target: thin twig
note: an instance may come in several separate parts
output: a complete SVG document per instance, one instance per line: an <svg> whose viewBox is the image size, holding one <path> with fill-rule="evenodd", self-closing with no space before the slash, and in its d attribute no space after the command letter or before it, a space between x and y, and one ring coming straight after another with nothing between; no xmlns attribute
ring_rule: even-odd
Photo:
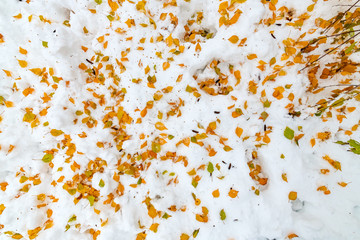
<svg viewBox="0 0 360 240"><path fill-rule="evenodd" d="M360 85L360 84L333 84L335 85L331 85L320 87L318 88L321 89L331 87L344 87L342 86L347 87L352 87L350 86L359 87Z"/></svg>
<svg viewBox="0 0 360 240"><path fill-rule="evenodd" d="M353 31L344 32L332 35L328 35L323 37L318 38L315 40L320 40L324 38L333 37L339 36L345 34L351 33L358 32L360 31L360 29L358 30L351 30Z"/></svg>
<svg viewBox="0 0 360 240"><path fill-rule="evenodd" d="M334 37L350 33L359 32L360 30L360 29L358 30L354 30L346 32L344 32L332 35L327 35L322 37L316 38L312 40L310 40L308 44L300 50L302 51L302 50L307 48L309 46L315 43L320 40L325 38Z"/></svg>
<svg viewBox="0 0 360 240"><path fill-rule="evenodd" d="M338 5L333 5L336 6L353 6L350 4L346 4L342 5L340 4ZM360 5L356 5L353 7L360 7Z"/></svg>
<svg viewBox="0 0 360 240"><path fill-rule="evenodd" d="M322 104L327 104L331 102L336 101L336 99L340 96L335 97L337 98L331 99L325 102L320 104L316 104L310 107L317 107ZM346 94L345 95L359 87L358 85L356 88L352 89L349 90L342 94ZM347 100L351 99L351 98L355 97L360 94L360 92L358 93L357 94L346 99L344 99L344 101ZM329 107L328 105L325 109L329 108L330 106L331 108L331 104Z"/></svg>
<svg viewBox="0 0 360 240"><path fill-rule="evenodd" d="M314 63L318 61L327 55L333 52L337 49L345 44L357 36L360 35L360 32L351 37L341 44L324 54L315 60L306 65L305 67L300 70L301 71L312 65Z"/></svg>

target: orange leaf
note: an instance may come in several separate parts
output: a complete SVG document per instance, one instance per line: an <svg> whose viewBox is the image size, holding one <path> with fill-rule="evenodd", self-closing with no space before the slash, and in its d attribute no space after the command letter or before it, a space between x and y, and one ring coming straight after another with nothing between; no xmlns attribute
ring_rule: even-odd
<svg viewBox="0 0 360 240"><path fill-rule="evenodd" d="M237 127L235 131L236 135L240 138L243 132L243 129L239 127Z"/></svg>
<svg viewBox="0 0 360 240"><path fill-rule="evenodd" d="M22 93L23 93L24 96L28 96L28 95L33 93L35 91L34 88L29 87L25 89L24 89Z"/></svg>
<svg viewBox="0 0 360 240"><path fill-rule="evenodd" d="M218 198L220 195L219 189L217 189L213 191L212 194L214 198Z"/></svg>
<svg viewBox="0 0 360 240"><path fill-rule="evenodd" d="M237 197L238 193L239 192L233 189L230 189L229 193L227 194L232 198L233 198Z"/></svg>
<svg viewBox="0 0 360 240"><path fill-rule="evenodd" d="M239 41L239 37L235 35L231 36L228 40L232 43L235 44Z"/></svg>
<svg viewBox="0 0 360 240"><path fill-rule="evenodd" d="M18 60L19 65L23 68L26 68L28 64L25 60Z"/></svg>
<svg viewBox="0 0 360 240"><path fill-rule="evenodd" d="M22 54L26 55L27 54L27 50L20 47L19 48L19 52Z"/></svg>
<svg viewBox="0 0 360 240"><path fill-rule="evenodd" d="M250 60L256 59L257 57L257 55L255 54L251 54L247 55L247 58Z"/></svg>
<svg viewBox="0 0 360 240"><path fill-rule="evenodd" d="M41 76L42 72L43 71L39 68L34 68L32 69L28 69L36 75Z"/></svg>
<svg viewBox="0 0 360 240"><path fill-rule="evenodd" d="M345 187L349 184L348 183L342 182L338 182L338 186L339 184L341 187Z"/></svg>
<svg viewBox="0 0 360 240"><path fill-rule="evenodd" d="M293 201L297 199L297 192L291 191L288 196L289 200L293 200Z"/></svg>
<svg viewBox="0 0 360 240"><path fill-rule="evenodd" d="M0 216L6 208L4 204L0 204Z"/></svg>
<svg viewBox="0 0 360 240"><path fill-rule="evenodd" d="M241 12L238 8L235 12L235 14L233 16L228 22L229 25L235 24L238 20L242 12L242 10Z"/></svg>
<svg viewBox="0 0 360 240"><path fill-rule="evenodd" d="M190 237L188 234L182 233L180 237L180 240L188 240Z"/></svg>
<svg viewBox="0 0 360 240"><path fill-rule="evenodd" d="M316 141L313 137L310 141L311 146L314 147L316 143Z"/></svg>
<svg viewBox="0 0 360 240"><path fill-rule="evenodd" d="M117 12L116 11L119 7L117 3L112 1L113 0L108 0L108 4L112 10L113 12Z"/></svg>
<svg viewBox="0 0 360 240"><path fill-rule="evenodd" d="M11 77L12 75L10 71L2 69L8 77Z"/></svg>
<svg viewBox="0 0 360 240"><path fill-rule="evenodd" d="M53 129L50 131L51 135L57 137L55 136L59 136L64 133L62 132L64 131Z"/></svg>
<svg viewBox="0 0 360 240"><path fill-rule="evenodd" d="M153 205L151 203L148 209L148 214L151 218L155 218L157 216L157 212Z"/></svg>
<svg viewBox="0 0 360 240"><path fill-rule="evenodd" d="M162 66L164 71L168 69L170 67L170 63L168 62L164 62Z"/></svg>
<svg viewBox="0 0 360 240"><path fill-rule="evenodd" d="M159 225L158 223L154 223L150 226L149 230L150 230L156 233Z"/></svg>
<svg viewBox="0 0 360 240"><path fill-rule="evenodd" d="M289 234L287 237L290 239L294 239L292 238L298 237L298 235L294 233Z"/></svg>
<svg viewBox="0 0 360 240"><path fill-rule="evenodd" d="M167 129L163 123L159 122L158 121L155 125L155 128L161 131L166 130L167 130Z"/></svg>

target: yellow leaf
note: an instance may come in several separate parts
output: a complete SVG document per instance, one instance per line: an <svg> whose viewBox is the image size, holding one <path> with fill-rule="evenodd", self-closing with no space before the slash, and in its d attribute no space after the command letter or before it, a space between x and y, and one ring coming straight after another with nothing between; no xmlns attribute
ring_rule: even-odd
<svg viewBox="0 0 360 240"><path fill-rule="evenodd" d="M76 149L76 145L72 143L69 145L67 152L66 150L66 155L71 156L75 153Z"/></svg>
<svg viewBox="0 0 360 240"><path fill-rule="evenodd" d="M232 150L233 150L230 146L226 146L222 149L224 149L224 151L228 152Z"/></svg>
<svg viewBox="0 0 360 240"><path fill-rule="evenodd" d="M180 237L180 240L188 240L190 237L188 234L182 233Z"/></svg>
<svg viewBox="0 0 360 240"><path fill-rule="evenodd" d="M20 47L19 48L19 52L22 54L26 55L27 54L27 50Z"/></svg>
<svg viewBox="0 0 360 240"><path fill-rule="evenodd" d="M239 127L237 127L235 131L236 135L240 138L243 132L243 129Z"/></svg>
<svg viewBox="0 0 360 240"><path fill-rule="evenodd" d="M26 68L28 64L25 60L18 60L19 64L22 68Z"/></svg>
<svg viewBox="0 0 360 240"><path fill-rule="evenodd" d="M159 223L154 223L150 226L149 230L150 230L156 233L159 225Z"/></svg>
<svg viewBox="0 0 360 240"><path fill-rule="evenodd" d="M139 233L138 232L136 239L137 240L145 240L147 235L145 232L146 231Z"/></svg>
<svg viewBox="0 0 360 240"><path fill-rule="evenodd" d="M28 69L36 75L41 76L42 72L43 71L39 68L34 68L32 69Z"/></svg>
<svg viewBox="0 0 360 240"><path fill-rule="evenodd" d="M33 93L34 92L34 88L29 87L25 89L24 89L22 93L23 93L24 96L28 96L28 95Z"/></svg>
<svg viewBox="0 0 360 240"><path fill-rule="evenodd" d="M38 227L32 230L28 230L28 234L30 239L35 239L38 235L38 233L42 230L40 229L42 228Z"/></svg>
<svg viewBox="0 0 360 240"><path fill-rule="evenodd" d="M12 75L10 71L2 69L8 77L11 77Z"/></svg>
<svg viewBox="0 0 360 240"><path fill-rule="evenodd" d="M52 227L53 227L54 224L52 220L49 220L45 222L45 226L44 230L48 229Z"/></svg>
<svg viewBox="0 0 360 240"><path fill-rule="evenodd" d="M251 54L247 55L247 58L250 60L258 58L257 57L257 55L255 54Z"/></svg>
<svg viewBox="0 0 360 240"><path fill-rule="evenodd" d="M108 4L111 8L113 12L117 12L116 11L119 7L117 3L112 1L113 0L108 0Z"/></svg>
<svg viewBox="0 0 360 240"><path fill-rule="evenodd" d="M345 187L349 184L348 183L342 182L338 182L338 186L339 184L341 187Z"/></svg>
<svg viewBox="0 0 360 240"><path fill-rule="evenodd" d="M311 146L314 147L316 143L316 141L313 137L310 141Z"/></svg>
<svg viewBox="0 0 360 240"><path fill-rule="evenodd" d="M239 37L235 35L231 36L228 40L232 43L235 44L239 41Z"/></svg>
<svg viewBox="0 0 360 240"><path fill-rule="evenodd" d="M155 218L157 216L157 212L153 205L151 203L150 206L148 208L148 214L151 218Z"/></svg>
<svg viewBox="0 0 360 240"><path fill-rule="evenodd" d="M17 19L21 19L22 18L22 14L20 12L18 15L14 16L13 17Z"/></svg>
<svg viewBox="0 0 360 240"><path fill-rule="evenodd" d="M6 208L4 205L5 204L0 204L0 216Z"/></svg>
<svg viewBox="0 0 360 240"><path fill-rule="evenodd" d="M22 239L23 237L21 234L17 233L16 233L11 237L14 239Z"/></svg>
<svg viewBox="0 0 360 240"><path fill-rule="evenodd" d="M314 9L315 4L311 4L313 5L309 5L307 9L307 11L312 12Z"/></svg>
<svg viewBox="0 0 360 240"><path fill-rule="evenodd" d="M238 8L233 16L228 22L229 25L235 24L238 20L242 12L242 10L241 12Z"/></svg>
<svg viewBox="0 0 360 240"><path fill-rule="evenodd" d="M164 62L162 66L164 71L165 71L170 67L170 63L168 62Z"/></svg>
<svg viewBox="0 0 360 240"><path fill-rule="evenodd" d="M340 170L341 172L341 163L338 161L336 161L332 159L327 155L326 155L322 157L324 158L323 159L329 162L336 170Z"/></svg>
<svg viewBox="0 0 360 240"><path fill-rule="evenodd" d="M64 133L62 132L64 131L60 130L53 129L50 131L51 135L57 137L55 136L59 136Z"/></svg>
<svg viewBox="0 0 360 240"><path fill-rule="evenodd" d="M5 106L9 108L14 106L13 102L9 101L5 101Z"/></svg>
<svg viewBox="0 0 360 240"><path fill-rule="evenodd" d="M29 111L27 112L26 112L23 118L23 121L26 122L31 123L34 119L35 121L36 115Z"/></svg>

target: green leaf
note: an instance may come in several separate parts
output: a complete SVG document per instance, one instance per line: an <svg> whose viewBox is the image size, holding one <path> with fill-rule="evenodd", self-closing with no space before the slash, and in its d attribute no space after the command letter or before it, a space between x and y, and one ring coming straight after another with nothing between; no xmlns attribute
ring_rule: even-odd
<svg viewBox="0 0 360 240"><path fill-rule="evenodd" d="M102 2L102 0L95 0L96 3L100 5Z"/></svg>
<svg viewBox="0 0 360 240"><path fill-rule="evenodd" d="M93 206L95 201L95 197L90 195L86 198L89 200L90 206Z"/></svg>
<svg viewBox="0 0 360 240"><path fill-rule="evenodd" d="M207 170L211 175L214 171L214 167L212 163L210 161L208 164Z"/></svg>
<svg viewBox="0 0 360 240"><path fill-rule="evenodd" d="M345 53L346 55L350 53L354 48L356 44L356 42L352 43L345 51Z"/></svg>
<svg viewBox="0 0 360 240"><path fill-rule="evenodd" d="M354 153L360 155L360 149L353 148L351 149L350 150Z"/></svg>
<svg viewBox="0 0 360 240"><path fill-rule="evenodd" d="M226 218L226 214L223 208L220 212L220 218L221 220L225 220Z"/></svg>
<svg viewBox="0 0 360 240"><path fill-rule="evenodd" d="M165 212L162 217L162 218L167 219L172 216L170 215Z"/></svg>
<svg viewBox="0 0 360 240"><path fill-rule="evenodd" d="M65 228L65 232L69 230L70 229L70 225L68 223Z"/></svg>
<svg viewBox="0 0 360 240"><path fill-rule="evenodd" d="M267 99L263 104L263 105L265 108L269 108L271 104Z"/></svg>
<svg viewBox="0 0 360 240"><path fill-rule="evenodd" d="M53 154L45 154L42 159L43 162L47 163L51 162L54 157Z"/></svg>
<svg viewBox="0 0 360 240"><path fill-rule="evenodd" d="M109 21L112 21L116 18L114 16L110 15L107 16L107 17Z"/></svg>
<svg viewBox="0 0 360 240"><path fill-rule="evenodd" d="M360 143L352 139L351 138L348 142L351 147L358 149L360 149Z"/></svg>
<svg viewBox="0 0 360 240"><path fill-rule="evenodd" d="M161 150L161 145L158 143L153 142L152 145L152 151L156 153L159 153Z"/></svg>
<svg viewBox="0 0 360 240"><path fill-rule="evenodd" d="M68 224L70 222L76 221L77 218L76 215L74 215L68 220Z"/></svg>
<svg viewBox="0 0 360 240"><path fill-rule="evenodd" d="M46 48L48 48L48 42L44 41L42 41L42 46Z"/></svg>
<svg viewBox="0 0 360 240"><path fill-rule="evenodd" d="M99 185L100 187L104 187L105 185L104 181L102 180L104 179L100 179Z"/></svg>
<svg viewBox="0 0 360 240"><path fill-rule="evenodd" d="M137 185L140 185L142 182L142 178L140 177L137 182Z"/></svg>
<svg viewBox="0 0 360 240"><path fill-rule="evenodd" d="M284 131L284 135L287 139L292 140L294 137L294 131L288 127L286 127L286 129Z"/></svg>
<svg viewBox="0 0 360 240"><path fill-rule="evenodd" d="M261 114L261 116L264 122L266 120L268 116L269 116L267 112L263 111Z"/></svg>
<svg viewBox="0 0 360 240"><path fill-rule="evenodd" d="M198 184L198 183L193 177L192 182L192 184L194 188L196 188Z"/></svg>
<svg viewBox="0 0 360 240"><path fill-rule="evenodd" d="M341 141L334 142L337 144L343 145L347 145L349 143Z"/></svg>
<svg viewBox="0 0 360 240"><path fill-rule="evenodd" d="M341 98L339 99L334 102L333 103L331 106L332 107L337 107L343 105L345 100L344 98Z"/></svg>
<svg viewBox="0 0 360 240"><path fill-rule="evenodd" d="M200 229L195 229L197 230L194 230L192 234L194 239L195 238L196 238L198 234Z"/></svg>

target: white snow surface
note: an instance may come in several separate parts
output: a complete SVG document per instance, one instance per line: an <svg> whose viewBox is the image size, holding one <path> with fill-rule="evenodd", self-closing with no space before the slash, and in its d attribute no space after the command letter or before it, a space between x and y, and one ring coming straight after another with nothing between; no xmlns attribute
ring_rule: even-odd
<svg viewBox="0 0 360 240"><path fill-rule="evenodd" d="M184 233L192 239L194 230L200 229L195 239L206 240L234 239L245 240L286 239L293 233L300 239L360 239L360 157L335 142L349 140L342 130L359 124L359 110L348 113L341 123L334 117L324 121L312 114L317 110L306 106L317 103L307 91L309 82L305 73L299 71L304 65L285 66L287 74L262 84L265 77L274 71L268 64L264 72L257 68L260 59L268 63L274 56L281 67L287 62L279 60L284 51L283 39L297 39L303 33L315 28L314 22L317 17L327 19L347 7L335 4L352 1L319 0L301 29L285 25L286 20L279 20L280 25L267 26L259 21L272 17L272 12L259 0L248 0L235 6L243 12L234 25L219 27L219 0L177 0L177 6L162 7L168 1L150 0L146 2L147 15L136 9L136 2L124 1L116 11L114 21L108 19L111 9L106 0L99 4L91 0L33 0L27 1L3 0L0 7L0 33L5 39L0 45L0 96L13 103L13 108L0 104L0 183L7 183L6 190L0 190L0 202L5 208L0 216L0 239L10 239L20 233L24 239L31 239L28 231L40 227L36 239L93 239L92 232L99 230L98 240L118 240L141 239L138 234L144 232L148 240L177 239ZM99 158L106 161L106 166L87 179L87 184L100 192L92 206L86 196L75 204L74 199L80 196L80 191L71 196L63 187L66 181L72 181L76 174L86 174L89 162ZM202 79L216 78L217 74L207 66L214 60L220 60L219 69L230 76L228 81L235 89L227 95L208 95L192 76ZM196 51L196 44L184 41L184 27L190 19L196 19L197 12L204 12L201 24L194 23L192 27L214 33L211 38L196 36L201 46L201 51ZM257 159L268 182L263 187L249 176L248 162L253 151L257 152ZM119 149L112 133L119 130L104 127L103 119L111 110L115 111L112 127L123 128L129 137ZM306 12L312 0L279 0L276 6L294 9L294 19ZM110 59L102 62L105 81L87 83L92 67L99 64L93 56L99 52ZM175 145L181 140L206 132L208 125L217 120L216 135L207 134L207 138L200 140L204 146L191 142L188 147L183 144ZM155 158L141 159L135 157L152 148L152 142L160 137L166 141ZM82 120L87 114L76 115L76 111L84 111L85 101L94 101L97 109L89 107L92 118L99 122L90 129ZM120 172L118 161L131 163L140 169L139 176ZM168 46L165 40L170 35L184 46L184 51L178 55L168 52L176 45ZM189 164L159 159L168 152L176 152L177 156L185 156ZM119 123L116 114L120 106L132 119L128 125ZM294 94L294 108L302 114L298 117L289 116L287 106L291 101L287 98L290 93ZM293 129L296 135L305 134L297 143L284 137L286 127ZM34 127L22 119L30 107L39 125ZM314 147L309 143L318 133L327 131L332 134L325 142L317 139ZM148 196L159 215L151 219L144 201ZM233 35L248 39L242 48L227 40ZM68 161L68 143L64 143L65 133L77 148ZM241 72L241 84L235 85L236 79L230 73L229 64ZM273 97L274 88L287 85L283 99ZM174 88L158 101L154 101L154 94L169 86ZM47 83L29 69L46 68ZM57 149L50 164L42 161L45 151ZM196 214L202 214L202 206L208 209L208 222L197 221ZM185 103L179 107L182 116L166 114L181 100ZM336 170L324 159L325 155L341 163L341 170ZM120 204L119 211L104 202L110 193L114 194L114 204ZM154 103L140 123L136 122L149 100ZM120 80L117 85L105 69L109 63ZM257 133L263 135L266 127L270 143L257 141ZM117 173L124 188L123 194L115 193L119 183L112 177ZM249 81L254 81L258 86L256 94L249 92ZM148 87L148 76L156 76L155 88ZM126 92L123 99L112 95L113 89ZM187 85L196 89L202 96L196 97L187 90ZM231 115L235 108L241 108L243 115L235 118ZM49 68L54 68L54 76L62 78L57 84L50 75ZM206 146L214 148L217 154L211 157L207 154ZM219 137L227 138L224 143L233 150L225 151ZM104 96L105 104L101 105L93 93ZM179 19L177 25L170 22L170 12ZM297 200L288 200L290 191L297 192ZM78 67L82 62L91 70L89 74ZM159 223L157 233L149 229L152 223ZM35 184L30 178L38 174L41 184ZM163 63L172 58L169 69L163 70ZM30 86L35 91L26 96L22 92ZM154 126L159 121L167 128L161 131ZM236 198L229 197L230 188L238 191ZM318 30L303 39L309 40L320 34ZM58 137L49 132L53 129L64 131ZM195 188L191 183L196 175L201 178ZM234 133L237 127L244 129L240 138ZM135 26L128 27L125 21L134 18ZM215 168L211 175L207 170L210 161ZM29 64L23 69L17 60L24 60ZM219 213L223 208L227 219L221 220ZM217 189L221 192L218 198L213 197L212 192ZM325 185L331 193L316 190ZM52 220L54 225L46 230L45 223ZM258 59L248 60L248 54L256 54ZM121 61L127 70L122 72L117 60ZM74 171L70 167L75 161L80 167ZM260 117L265 110L268 116L264 122ZM30 184L28 192L20 191L26 184ZM263 102L268 99L272 106L265 108ZM166 20L160 20L161 13L168 13ZM42 117L39 112L46 108L48 113ZM38 195L43 193L47 196L42 202ZM19 47L27 50L27 54L20 54ZM321 174L320 169L329 169L329 173ZM52 23L41 22L40 15ZM43 100L45 93L51 97L49 101ZM359 131L355 131L351 138L359 137ZM199 205L195 203L194 196L202 201ZM150 17L156 24L156 29L149 22ZM339 186L339 182L349 183L346 187ZM188 173L193 169L197 170L194 176ZM53 211L51 216L46 215L49 208ZM30 179L21 182L21 175ZM287 177L287 182L281 178L285 172ZM74 214L77 220L68 222ZM11 71L10 77L2 69ZM101 179L106 186L98 186ZM120 27L125 33L115 32ZM143 79L135 84L132 79ZM98 142L104 143L103 147L96 146ZM176 211L168 210L175 204ZM13 18L21 12L22 18ZM79 137L83 131L88 137ZM97 39L105 35L102 43ZM121 56L127 48L129 54ZM172 216L165 219L164 212ZM161 34L164 40L156 41ZM147 140L147 147L140 147ZM145 73L146 65L151 69ZM155 52L162 53L161 59ZM139 139L143 132L145 139ZM97 9L93 14L89 9ZM180 74L183 80L177 81ZM255 189L261 190L258 196ZM51 195L58 200L53 202ZM69 26L63 24L67 19Z"/></svg>

